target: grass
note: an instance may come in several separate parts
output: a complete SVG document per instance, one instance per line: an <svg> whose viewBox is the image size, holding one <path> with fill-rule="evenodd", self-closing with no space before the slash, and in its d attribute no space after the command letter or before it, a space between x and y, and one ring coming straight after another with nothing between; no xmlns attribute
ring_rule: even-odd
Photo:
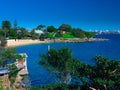
<svg viewBox="0 0 120 90"><path fill-rule="evenodd" d="M55 38L53 37L54 33L49 33L50 40L51 39Z"/></svg>
<svg viewBox="0 0 120 90"><path fill-rule="evenodd" d="M66 32L68 33L62 35L62 38L75 38L70 32Z"/></svg>
<svg viewBox="0 0 120 90"><path fill-rule="evenodd" d="M59 38L77 38L74 36L69 32L65 33L67 34L62 34L62 37ZM54 35L53 37L54 33L49 33L49 37L52 39L54 39Z"/></svg>

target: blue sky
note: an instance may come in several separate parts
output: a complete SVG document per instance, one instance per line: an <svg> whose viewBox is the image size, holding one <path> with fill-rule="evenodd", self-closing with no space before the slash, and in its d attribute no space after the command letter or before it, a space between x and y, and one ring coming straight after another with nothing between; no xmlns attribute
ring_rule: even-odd
<svg viewBox="0 0 120 90"><path fill-rule="evenodd" d="M43 24L47 26L49 25L53 25L57 27L58 27L63 23L69 24L72 26L77 28L78 27L83 29L84 30L107 30L105 29L114 30L120 30L120 0L0 0L0 22L2 22L4 20L10 20L12 24L13 23L15 19L16 19L19 26L28 28L29 29L33 28L40 24Z"/></svg>

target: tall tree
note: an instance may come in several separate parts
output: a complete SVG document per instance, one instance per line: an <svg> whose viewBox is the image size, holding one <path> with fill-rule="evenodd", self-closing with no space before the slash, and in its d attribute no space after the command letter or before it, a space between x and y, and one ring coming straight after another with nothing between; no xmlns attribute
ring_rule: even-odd
<svg viewBox="0 0 120 90"><path fill-rule="evenodd" d="M1 47L5 47L7 44L7 42L6 37L2 36L0 38L1 43L0 44Z"/></svg>
<svg viewBox="0 0 120 90"><path fill-rule="evenodd" d="M74 36L78 38L84 38L85 37L85 33L83 32L86 32L81 29L77 28L76 28L71 30L73 31L71 32L73 36Z"/></svg>
<svg viewBox="0 0 120 90"><path fill-rule="evenodd" d="M91 65L81 62L80 61L73 58L72 58L71 54L71 50L70 50L66 48L63 48L58 50L52 49L49 50L46 55L42 54L41 56L40 65L44 66L45 67L49 70L55 73L59 76L59 80L60 79L62 83L70 84L70 78L74 79L75 76L77 82L73 84L76 85L81 86L82 90L120 90L120 78L119 80L120 74L120 61L118 60L110 60L110 59L99 56L97 56L93 59L94 61L94 65ZM71 83L73 83L72 81Z"/></svg>
<svg viewBox="0 0 120 90"><path fill-rule="evenodd" d="M104 90L119 90L120 88L120 78L119 80L120 74L120 61L118 60L110 60L110 59L99 56L98 56L94 58L95 64L93 67L93 71L90 77L90 78L92 81L92 82L91 86L97 89Z"/></svg>
<svg viewBox="0 0 120 90"><path fill-rule="evenodd" d="M11 24L10 21L6 20L4 21L2 21L2 29L6 29L4 28L9 29L11 28Z"/></svg>
<svg viewBox="0 0 120 90"><path fill-rule="evenodd" d="M5 66L7 61L13 59L11 60L15 60L15 48L3 48L2 50L1 48L0 55L0 63L1 61L0 66Z"/></svg>
<svg viewBox="0 0 120 90"><path fill-rule="evenodd" d="M56 32L58 30L53 26L48 26L47 29L48 32Z"/></svg>
<svg viewBox="0 0 120 90"><path fill-rule="evenodd" d="M36 33L35 32L34 28L33 30L31 30L30 34L32 39L39 39L40 35Z"/></svg>
<svg viewBox="0 0 120 90"><path fill-rule="evenodd" d="M43 30L41 29L45 28L45 25L41 25L43 24L39 25L38 25L36 29L39 30Z"/></svg>
<svg viewBox="0 0 120 90"><path fill-rule="evenodd" d="M119 61L115 60L110 60L110 59L99 56L97 56L93 59L95 62L95 64L90 66L91 65L85 64L83 63L82 65L79 61L76 66L74 63L71 63L71 64L76 67L73 67L76 69L72 69L70 70L74 70L74 75L77 75L80 79L82 83L85 90L87 89L88 90L88 89L101 90L119 90L120 88L120 78L119 80L120 74L120 61L118 60Z"/></svg>
<svg viewBox="0 0 120 90"><path fill-rule="evenodd" d="M26 29L27 28L21 27L17 28L20 30L17 30L18 37L19 39L28 37L30 34Z"/></svg>
<svg viewBox="0 0 120 90"><path fill-rule="evenodd" d="M7 37L7 35L11 27L11 25L10 21L6 20L4 21L2 21L2 29L4 33L4 37Z"/></svg>
<svg viewBox="0 0 120 90"><path fill-rule="evenodd" d="M72 29L72 27L70 25L66 24L62 24L58 29L62 31L66 31L70 32Z"/></svg>
<svg viewBox="0 0 120 90"><path fill-rule="evenodd" d="M96 35L95 34L94 32L93 32L85 32L85 35L88 39Z"/></svg>
<svg viewBox="0 0 120 90"><path fill-rule="evenodd" d="M0 38L4 36L4 34L1 28L0 30Z"/></svg>
<svg viewBox="0 0 120 90"><path fill-rule="evenodd" d="M17 30L17 24L18 26L16 19L14 22L14 27L13 27L16 32Z"/></svg>
<svg viewBox="0 0 120 90"><path fill-rule="evenodd" d="M9 34L9 38L16 39L18 35L17 36L17 31L14 29L10 29Z"/></svg>
<svg viewBox="0 0 120 90"><path fill-rule="evenodd" d="M68 65L72 65L68 63L73 62L71 61L75 59L73 57L72 59L72 54L71 50L70 50L67 48L63 48L58 50L52 49L50 49L47 53L46 55L42 54L40 55L42 59L40 61L40 65L44 66L45 67L49 70L55 72L58 77L59 77L60 81L60 82L68 84L71 82L71 78L70 71L69 67L71 67Z"/></svg>

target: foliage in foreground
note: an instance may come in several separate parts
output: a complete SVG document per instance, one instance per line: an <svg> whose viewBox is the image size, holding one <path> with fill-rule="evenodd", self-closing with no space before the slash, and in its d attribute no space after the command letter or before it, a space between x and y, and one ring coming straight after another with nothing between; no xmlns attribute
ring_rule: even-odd
<svg viewBox="0 0 120 90"><path fill-rule="evenodd" d="M4 90L4 88L2 84L2 81L0 81L0 90Z"/></svg>
<svg viewBox="0 0 120 90"><path fill-rule="evenodd" d="M11 65L9 67L10 74L9 72L9 78L11 83L14 83L17 75L19 71L15 64Z"/></svg>
<svg viewBox="0 0 120 90"><path fill-rule="evenodd" d="M15 60L15 48L4 48L0 50L0 66L5 67L8 61L11 60Z"/></svg>
<svg viewBox="0 0 120 90"><path fill-rule="evenodd" d="M72 85L68 85L64 83L60 83L62 84L52 84L46 85L39 87L33 87L27 90L80 90L81 89L80 86Z"/></svg>
<svg viewBox="0 0 120 90"><path fill-rule="evenodd" d="M17 58L18 60L24 58L20 55L15 53L15 48L4 48L0 50L0 67L9 67L9 72L10 70L9 74L9 78L12 84L13 83L14 83L16 76L19 70L18 69L15 64L11 64L13 65L9 64L9 62L13 61L14 63Z"/></svg>
<svg viewBox="0 0 120 90"><path fill-rule="evenodd" d="M63 48L58 50L52 49L49 50L46 55L42 54L41 56L40 65L44 66L44 67L53 72L57 74L55 75L61 80L57 83L64 83L68 85L72 85L73 81L71 80L75 79L72 77L76 76L79 82L74 82L74 85L80 86L80 87L88 90L92 88L96 89L105 90L119 90L120 88L120 61L118 60L109 60L108 58L104 58L100 56L96 56L93 60L95 64L93 65L92 66L85 63L81 62L78 60L72 57L72 51L66 48ZM81 83L81 84L79 83L80 81Z"/></svg>
<svg viewBox="0 0 120 90"><path fill-rule="evenodd" d="M50 70L57 74L57 75L60 79L60 82L69 83L70 83L70 78L67 77L70 77L70 68L69 67L71 66L69 66L72 61L73 60L75 59L71 57L73 56L70 54L72 54L71 50L70 50L67 48L63 48L60 50L50 49L46 55L41 54L42 60L40 60L40 64L49 70Z"/></svg>

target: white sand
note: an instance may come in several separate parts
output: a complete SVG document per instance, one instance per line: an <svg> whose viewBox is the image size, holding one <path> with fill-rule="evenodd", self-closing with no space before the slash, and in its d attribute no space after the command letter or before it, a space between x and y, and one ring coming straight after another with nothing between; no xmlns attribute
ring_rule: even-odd
<svg viewBox="0 0 120 90"><path fill-rule="evenodd" d="M13 40L7 40L7 47L12 47L25 45L32 44L45 43L45 41L34 40L26 39L24 40L15 40L17 41Z"/></svg>

